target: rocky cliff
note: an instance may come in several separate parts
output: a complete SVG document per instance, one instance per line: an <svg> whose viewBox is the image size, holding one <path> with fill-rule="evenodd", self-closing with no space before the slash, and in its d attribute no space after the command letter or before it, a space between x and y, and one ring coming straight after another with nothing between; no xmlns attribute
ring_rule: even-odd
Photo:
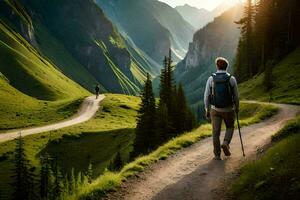
<svg viewBox="0 0 300 200"><path fill-rule="evenodd" d="M203 28L199 30L194 34L193 41L189 45L189 49L183 61L176 66L175 73L176 81L182 83L187 94L188 99L191 104L196 104L203 100L202 99L205 84L208 77L215 69L214 61L216 57L222 56L227 58L232 63L235 55L240 31L234 21L237 21L242 15L242 6L237 6L232 8L220 16L214 19L214 21L210 23Z"/></svg>

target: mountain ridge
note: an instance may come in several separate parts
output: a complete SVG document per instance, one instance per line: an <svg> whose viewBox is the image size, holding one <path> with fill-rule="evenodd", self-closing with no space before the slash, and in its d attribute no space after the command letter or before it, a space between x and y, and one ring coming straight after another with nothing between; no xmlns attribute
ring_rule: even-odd
<svg viewBox="0 0 300 200"><path fill-rule="evenodd" d="M237 26L234 22L241 17L243 8L240 6L235 6L218 17L215 18L214 21L208 24L194 34L193 41L190 43L189 50L185 58L179 63L177 65L174 71L176 82L181 83L183 86L187 95L187 98L190 104L196 106L201 102L201 97L204 91L206 81L210 74L215 71L215 66L214 61L216 57L222 56L227 58L231 64L235 55L237 44L238 44L239 30ZM232 68L230 65L229 72Z"/></svg>
<svg viewBox="0 0 300 200"><path fill-rule="evenodd" d="M104 0L96 0L97 4L101 7L109 18L118 28L123 36L125 37L143 52L148 61L149 56L156 64L159 68L157 75L160 71L161 65L164 55L167 55L170 47L172 48L176 61L179 61L185 54L188 47L188 44L192 38L194 31L193 27L187 22L186 22L178 12L167 4L157 1L153 1L147 0L142 2L135 0L113 0L108 2ZM177 26L179 22L182 26Z"/></svg>
<svg viewBox="0 0 300 200"><path fill-rule="evenodd" d="M197 29L201 28L213 20L214 16L212 12L207 10L203 8L200 9L189 5L190 4L186 4L182 6L176 6L175 8L182 16L182 17L194 27Z"/></svg>

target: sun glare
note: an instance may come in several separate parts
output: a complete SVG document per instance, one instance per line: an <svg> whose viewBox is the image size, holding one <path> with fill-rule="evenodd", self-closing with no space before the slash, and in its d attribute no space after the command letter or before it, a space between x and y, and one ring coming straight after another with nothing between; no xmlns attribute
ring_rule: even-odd
<svg viewBox="0 0 300 200"><path fill-rule="evenodd" d="M180 5L188 4L191 6L193 6L199 8L204 8L208 10L212 10L222 3L234 4L237 3L245 1L243 0L159 0L166 3L174 7Z"/></svg>

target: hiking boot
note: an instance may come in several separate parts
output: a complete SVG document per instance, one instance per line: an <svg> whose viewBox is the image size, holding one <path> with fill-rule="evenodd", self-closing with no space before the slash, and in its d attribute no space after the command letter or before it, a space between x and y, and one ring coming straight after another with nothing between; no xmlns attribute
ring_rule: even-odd
<svg viewBox="0 0 300 200"><path fill-rule="evenodd" d="M212 159L215 160L222 160L220 156L216 156Z"/></svg>
<svg viewBox="0 0 300 200"><path fill-rule="evenodd" d="M225 144L224 144L220 146L222 147L220 148L222 148L225 155L226 156L230 156L231 154L230 150L228 149L230 149L229 145Z"/></svg>

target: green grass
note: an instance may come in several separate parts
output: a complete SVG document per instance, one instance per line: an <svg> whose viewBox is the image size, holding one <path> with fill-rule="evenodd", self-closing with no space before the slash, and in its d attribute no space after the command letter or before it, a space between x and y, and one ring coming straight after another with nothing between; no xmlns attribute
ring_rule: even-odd
<svg viewBox="0 0 300 200"><path fill-rule="evenodd" d="M140 90L140 88L127 77L113 61L110 57L110 55L109 51L107 47L103 41L95 41L95 42L103 52L104 57L105 56L107 63L110 67L114 74L117 78L124 94L132 95L136 95L139 94ZM134 77L139 80L141 78L140 76ZM136 73L133 75L137 75ZM136 65L135 65L136 67L138 66ZM137 67L136 69L138 69Z"/></svg>
<svg viewBox="0 0 300 200"><path fill-rule="evenodd" d="M186 133L171 140L157 149L148 155L143 156L136 159L133 162L126 164L120 172L115 172L105 171L103 175L99 176L95 181L88 185L83 186L79 192L79 193L69 198L71 199L98 199L102 196L108 191L115 190L119 186L121 182L125 180L129 177L135 174L144 170L148 166L160 160L166 159L167 157L181 149L189 146L204 138L211 136L211 128L210 124L205 124L191 132ZM241 125L248 125L259 122L267 117L271 117L270 113L275 114L278 109L273 106L257 104L242 103L241 108L242 110L240 114L241 121Z"/></svg>
<svg viewBox="0 0 300 200"><path fill-rule="evenodd" d="M80 171L84 172L87 170L90 160L93 164L94 172L95 177L99 176L104 170L119 150L123 159L126 163L129 153L132 149L132 143L134 136L134 129L136 125L136 121L137 109L139 108L140 98L122 95L112 94L106 94L106 97L101 104L101 110L97 112L95 117L87 122L67 128L59 130L29 136L24 138L26 153L32 165L36 167L36 173L39 169L39 159L40 155L47 151L51 156L59 155L59 163L63 173L69 172L73 166L76 172ZM9 184L11 181L11 176L13 153L15 145L15 141L8 141L10 142L0 143L0 191L9 197L12 188Z"/></svg>
<svg viewBox="0 0 300 200"><path fill-rule="evenodd" d="M85 194L95 189L99 190L99 183L104 188L99 191L105 191L116 182L110 181L110 177L114 178L119 177L123 180L124 178L144 169L148 165L161 159L164 159L171 154L182 148L190 145L201 139L210 135L211 130L209 125L203 125L191 133L187 133L169 142L148 156L142 157L127 165L123 168L121 173L114 173L104 172L107 166L119 150L120 150L123 161L128 162L129 153L132 149L132 144L134 137L134 129L136 125L136 117L140 102L140 98L122 95L112 94L107 94L101 105L101 111L97 112L95 118L84 123L71 127L55 131L33 135L24 138L25 142L26 154L38 172L39 166L39 157L42 153L47 152L54 156L59 154L59 160L63 173L69 172L74 167L75 171L86 171L90 160L93 164L94 168L94 178L101 176L92 185L85 188ZM11 180L12 159L15 141L10 141L0 144L0 191L8 196L12 188L9 184ZM241 123L247 122L247 124L257 122L257 120L247 121L249 117L258 116L265 112L261 107L265 107L257 104L246 104L242 103L241 108L246 111L241 111Z"/></svg>
<svg viewBox="0 0 300 200"><path fill-rule="evenodd" d="M280 62L276 65L273 71L273 87L268 93L263 85L264 73L255 77L248 81L239 85L240 94L243 99L253 99L263 101L271 101L283 103L300 104L300 47L293 52L287 56Z"/></svg>
<svg viewBox="0 0 300 200"><path fill-rule="evenodd" d="M278 132L272 136L272 141L277 141L281 139L286 137L295 133L299 133L300 131L300 114L296 119L290 120L284 128L283 128Z"/></svg>
<svg viewBox="0 0 300 200"><path fill-rule="evenodd" d="M60 72L57 67L52 64L38 53L22 36L15 32L1 20L0 23L0 71L9 81L12 86L23 93L41 100L58 100L72 98L76 98L79 96L87 95L87 93L84 89Z"/></svg>
<svg viewBox="0 0 300 200"><path fill-rule="evenodd" d="M76 60L74 56L70 54L62 44L52 35L49 32L44 26L38 23L35 23L35 33L37 40L40 52L45 55L47 55L48 59L55 63L64 74L84 87L90 91L94 91L94 87L98 82L87 70L87 69ZM106 89L100 88L104 91Z"/></svg>
<svg viewBox="0 0 300 200"><path fill-rule="evenodd" d="M77 84L65 76L58 70L56 66L51 63L37 52L22 36L12 30L7 24L0 20L0 105L0 130L4 130L23 127L46 124L63 119L73 114L77 110L80 103L84 97L90 95L87 91Z"/></svg>
<svg viewBox="0 0 300 200"><path fill-rule="evenodd" d="M254 103L241 103L240 107L240 111L239 116L241 120L240 124L242 125L240 126L246 126L251 124L258 123L268 118L269 118L275 114L276 114L279 109L278 107L271 105L265 105Z"/></svg>
<svg viewBox="0 0 300 200"><path fill-rule="evenodd" d="M291 199L297 199L300 194L300 150L299 146L300 140L300 116L298 118L290 122L272 138L274 138L281 141L275 143L262 158L243 167L241 171L241 175L233 185L232 190L233 195L238 199L243 200L263 200L274 199L278 200Z"/></svg>

